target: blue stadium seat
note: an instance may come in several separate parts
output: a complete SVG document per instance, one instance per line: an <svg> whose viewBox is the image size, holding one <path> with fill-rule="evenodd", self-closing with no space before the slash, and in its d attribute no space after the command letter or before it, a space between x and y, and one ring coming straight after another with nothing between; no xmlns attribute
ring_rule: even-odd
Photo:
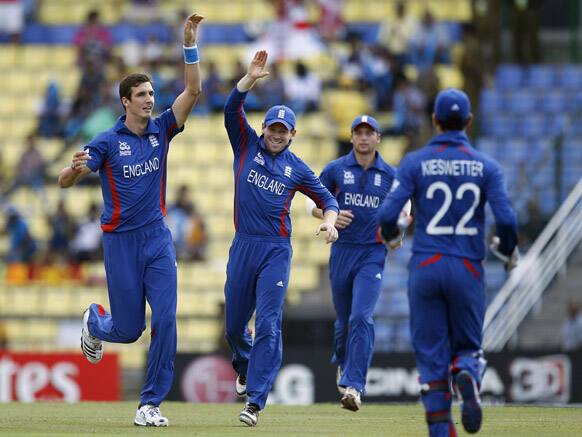
<svg viewBox="0 0 582 437"><path fill-rule="evenodd" d="M538 109L548 114L565 113L571 111L575 107L575 103L568 98L567 92L560 89L551 89L540 95L539 100Z"/></svg>
<svg viewBox="0 0 582 437"><path fill-rule="evenodd" d="M475 144L476 148L482 152L492 157L496 156L498 144L497 138L493 137L479 137Z"/></svg>
<svg viewBox="0 0 582 437"><path fill-rule="evenodd" d="M582 163L582 139L573 137L575 138L566 138L566 139L563 145L563 157L565 162Z"/></svg>
<svg viewBox="0 0 582 437"><path fill-rule="evenodd" d="M533 89L539 90L543 90L551 87L555 84L557 75L555 66L549 65L533 65L528 68L525 81L527 86Z"/></svg>
<svg viewBox="0 0 582 437"><path fill-rule="evenodd" d="M514 114L526 114L531 113L538 110L538 101L537 94L529 90L518 90L510 93L507 97L507 107L508 111Z"/></svg>
<svg viewBox="0 0 582 437"><path fill-rule="evenodd" d="M546 122L546 118L543 116L535 114L528 114L516 119L515 124L515 131L517 134L527 138L537 138L546 135L546 131L547 127Z"/></svg>
<svg viewBox="0 0 582 437"><path fill-rule="evenodd" d="M517 164L521 162L526 160L528 155L528 148L529 144L525 139L520 137L521 138L513 138L509 139L504 143L504 147L499 149L504 151L498 156L509 163Z"/></svg>
<svg viewBox="0 0 582 437"><path fill-rule="evenodd" d="M576 185L582 176L582 165L577 163L581 161L571 163L571 165L568 164L569 161L565 159L564 161L565 165L563 169L561 174L562 180L562 184L566 194Z"/></svg>
<svg viewBox="0 0 582 437"><path fill-rule="evenodd" d="M582 88L582 65L565 65L559 70L556 84L559 86L568 89L573 89L578 90Z"/></svg>
<svg viewBox="0 0 582 437"><path fill-rule="evenodd" d="M486 88L481 91L480 98L480 108L481 113L487 115L500 113L504 108L504 98L502 93L495 89L490 88Z"/></svg>
<svg viewBox="0 0 582 437"><path fill-rule="evenodd" d="M482 121L481 130L481 135L490 136L494 136L500 138L505 138L511 136L515 134L515 128L513 118L506 115L497 115L493 116L483 117Z"/></svg>
<svg viewBox="0 0 582 437"><path fill-rule="evenodd" d="M554 214L559 204L556 203L555 194L553 188L549 187L544 189L539 192L539 201L540 211L545 215L549 216Z"/></svg>
<svg viewBox="0 0 582 437"><path fill-rule="evenodd" d="M552 136L556 136L561 134L566 131L568 119L566 114L562 113L555 113L555 114L547 116L546 121L546 134Z"/></svg>
<svg viewBox="0 0 582 437"><path fill-rule="evenodd" d="M503 64L498 67L496 71L495 78L496 88L503 90L511 90L522 86L524 82L524 73L523 69L519 65L511 64Z"/></svg>

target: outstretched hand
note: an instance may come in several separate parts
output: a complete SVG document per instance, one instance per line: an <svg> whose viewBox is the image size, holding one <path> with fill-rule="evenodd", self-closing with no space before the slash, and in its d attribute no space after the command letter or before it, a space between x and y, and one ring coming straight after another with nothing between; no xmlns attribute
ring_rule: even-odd
<svg viewBox="0 0 582 437"><path fill-rule="evenodd" d="M256 52L254 57L250 63L247 70L247 75L251 78L255 80L262 78L270 74L265 68L268 56L267 50L261 50Z"/></svg>
<svg viewBox="0 0 582 437"><path fill-rule="evenodd" d="M199 23L204 19L204 17L195 13L187 18L184 24L184 46L189 47L196 45L197 35L197 31Z"/></svg>

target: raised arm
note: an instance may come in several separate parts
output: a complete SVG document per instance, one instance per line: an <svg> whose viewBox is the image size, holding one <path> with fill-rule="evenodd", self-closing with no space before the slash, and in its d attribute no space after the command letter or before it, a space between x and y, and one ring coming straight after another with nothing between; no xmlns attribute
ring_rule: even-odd
<svg viewBox="0 0 582 437"><path fill-rule="evenodd" d="M261 50L256 52L254 57L250 63L247 70L247 74L241 78L237 84L237 90L240 92L246 92L250 90L254 85L257 80L267 76L271 73L265 70L266 64L268 58L268 54L266 50Z"/></svg>
<svg viewBox="0 0 582 437"><path fill-rule="evenodd" d="M195 13L188 17L184 24L184 58L185 63L184 74L185 89L174 101L172 108L176 121L178 127L183 126L185 122L197 101L201 93L202 88L198 52L196 44L197 36L197 31L199 24L204 18L204 17Z"/></svg>

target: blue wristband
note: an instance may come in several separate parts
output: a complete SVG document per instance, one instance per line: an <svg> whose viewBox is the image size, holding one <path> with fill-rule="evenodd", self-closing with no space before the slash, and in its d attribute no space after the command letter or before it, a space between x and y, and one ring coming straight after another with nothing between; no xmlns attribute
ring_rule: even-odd
<svg viewBox="0 0 582 437"><path fill-rule="evenodd" d="M189 47L183 46L184 58L185 65L186 64L195 64L199 62L199 56L198 49L196 45L195 45L191 47Z"/></svg>

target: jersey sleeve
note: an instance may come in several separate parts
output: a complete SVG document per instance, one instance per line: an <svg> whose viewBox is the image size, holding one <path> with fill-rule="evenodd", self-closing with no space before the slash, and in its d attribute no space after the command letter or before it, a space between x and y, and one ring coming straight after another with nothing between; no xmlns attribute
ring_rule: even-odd
<svg viewBox="0 0 582 437"><path fill-rule="evenodd" d="M90 158L87 162L87 166L91 171L95 172L99 171L108 157L108 152L109 144L108 137L105 133L101 133L88 143L83 149L89 153Z"/></svg>
<svg viewBox="0 0 582 437"><path fill-rule="evenodd" d="M256 133L248 123L243 105L247 92L241 93L234 87L227 99L224 109L225 125L231 146L236 157L240 156L250 141L256 141L257 137Z"/></svg>
<svg viewBox="0 0 582 437"><path fill-rule="evenodd" d="M323 184L322 182L306 164L305 167L305 171L302 183L298 190L313 200L318 208L322 209L324 212L330 209L333 209L339 213L339 206L337 200Z"/></svg>
<svg viewBox="0 0 582 437"><path fill-rule="evenodd" d="M173 137L184 130L185 125L178 127L173 110L169 108L162 113L161 113L157 120L159 124L161 132L162 132L166 135L168 143L173 139Z"/></svg>
<svg viewBox="0 0 582 437"><path fill-rule="evenodd" d="M504 177L500 166L496 163L492 161L490 171L488 172L486 182L486 196L495 217L497 235L500 239L499 251L506 255L510 255L517 244L517 220L509 199L505 189Z"/></svg>
<svg viewBox="0 0 582 437"><path fill-rule="evenodd" d="M402 161L397 171L393 181L391 190L380 208L378 215L379 223L382 229L382 233L385 238L389 239L398 232L397 225L397 221L400 213L407 200L414 196L415 188L413 171L414 162L409 154Z"/></svg>
<svg viewBox="0 0 582 437"><path fill-rule="evenodd" d="M335 169L332 164L328 164L324 169L321 174L319 178L322 184L326 187L328 191L333 194L336 189L336 182L334 177Z"/></svg>

